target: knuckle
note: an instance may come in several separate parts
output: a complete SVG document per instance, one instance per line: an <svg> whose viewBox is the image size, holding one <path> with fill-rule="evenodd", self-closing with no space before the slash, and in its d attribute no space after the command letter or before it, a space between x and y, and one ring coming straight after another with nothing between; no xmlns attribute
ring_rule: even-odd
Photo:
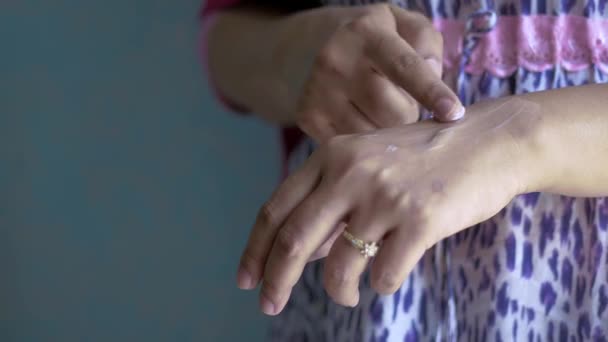
<svg viewBox="0 0 608 342"><path fill-rule="evenodd" d="M359 35L365 35L370 33L372 27L369 20L367 16L362 16L352 20L344 25L344 29L349 32Z"/></svg>
<svg viewBox="0 0 608 342"><path fill-rule="evenodd" d="M288 229L282 229L279 233L277 237L277 241L278 247L282 254L288 257L295 257L299 256L302 252L303 248L303 243L293 232Z"/></svg>
<svg viewBox="0 0 608 342"><path fill-rule="evenodd" d="M405 191L403 191L396 200L396 206L399 212L404 213L409 209L410 196L409 192Z"/></svg>
<svg viewBox="0 0 608 342"><path fill-rule="evenodd" d="M326 265L325 280L326 278L326 286L329 290L335 287L341 287L341 286L350 282L351 278L343 267L337 265L333 265L329 264L331 265Z"/></svg>
<svg viewBox="0 0 608 342"><path fill-rule="evenodd" d="M269 226L274 226L280 222L277 222L277 221L274 209L274 205L271 201L267 201L261 208L258 214L258 218L257 219L262 225Z"/></svg>
<svg viewBox="0 0 608 342"><path fill-rule="evenodd" d="M251 272L256 271L257 271L259 267L263 264L262 258L254 251L253 251L249 248L247 248L241 257L240 261L240 265L246 269Z"/></svg>
<svg viewBox="0 0 608 342"><path fill-rule="evenodd" d="M379 194L380 200L392 206L397 203L397 199L399 198L399 192L394 186L385 183L380 186L379 190Z"/></svg>
<svg viewBox="0 0 608 342"><path fill-rule="evenodd" d="M429 226L434 215L431 205L426 205L422 198L413 193L406 191L399 194L396 200L396 204L400 213L414 229L424 229Z"/></svg>
<svg viewBox="0 0 608 342"><path fill-rule="evenodd" d="M335 50L330 43L320 50L315 59L313 67L313 74L320 71L323 72L331 71L332 72L337 73L340 64L338 54L333 50Z"/></svg>
<svg viewBox="0 0 608 342"><path fill-rule="evenodd" d="M392 184L391 180L393 172L390 168L384 168L376 172L374 176L376 186L378 194L381 198L390 202L395 201L398 197L399 193L397 188Z"/></svg>
<svg viewBox="0 0 608 342"><path fill-rule="evenodd" d="M402 73L409 72L410 70L414 70L420 67L421 59L417 54L413 53L403 53L396 56L392 62L392 66L397 72Z"/></svg>

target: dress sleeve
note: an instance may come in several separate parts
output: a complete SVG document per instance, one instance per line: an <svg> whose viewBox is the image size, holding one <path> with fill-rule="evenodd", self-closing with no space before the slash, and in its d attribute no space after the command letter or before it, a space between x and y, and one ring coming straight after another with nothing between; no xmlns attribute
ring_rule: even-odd
<svg viewBox="0 0 608 342"><path fill-rule="evenodd" d="M208 60L208 33L214 22L217 14L220 10L237 5L243 1L241 0L207 0L202 7L200 14L201 21L200 40L200 52L203 65L210 89L221 104L227 109L233 112L244 113L248 111L239 105L232 103L223 96L218 90L210 76Z"/></svg>

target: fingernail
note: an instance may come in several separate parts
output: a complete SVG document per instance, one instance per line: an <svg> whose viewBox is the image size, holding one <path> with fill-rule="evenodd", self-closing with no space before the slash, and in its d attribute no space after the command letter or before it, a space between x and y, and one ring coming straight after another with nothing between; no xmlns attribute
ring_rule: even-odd
<svg viewBox="0 0 608 342"><path fill-rule="evenodd" d="M440 62L436 59L432 57L428 57L430 58L426 58L425 60L429 65L433 71L438 77L442 77L442 66Z"/></svg>
<svg viewBox="0 0 608 342"><path fill-rule="evenodd" d="M460 119L464 116L465 112L465 108L461 106L456 104L455 100L446 97L441 99L437 103L435 107L435 117L444 118L448 120L456 120Z"/></svg>
<svg viewBox="0 0 608 342"><path fill-rule="evenodd" d="M253 278L249 272L242 267L239 267L239 269L237 275L237 287L243 290L248 290L254 288L255 286L253 279Z"/></svg>
<svg viewBox="0 0 608 342"><path fill-rule="evenodd" d="M466 111L464 107L460 106L460 108L451 113L452 114L448 117L452 120L458 120L464 117Z"/></svg>
<svg viewBox="0 0 608 342"><path fill-rule="evenodd" d="M273 303L263 294L262 294L260 298L260 303L262 312L268 315L275 315L275 307Z"/></svg>

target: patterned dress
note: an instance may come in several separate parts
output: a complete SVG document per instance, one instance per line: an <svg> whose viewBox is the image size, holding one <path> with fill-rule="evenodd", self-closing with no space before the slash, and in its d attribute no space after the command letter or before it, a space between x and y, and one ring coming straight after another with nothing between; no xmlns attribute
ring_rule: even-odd
<svg viewBox="0 0 608 342"><path fill-rule="evenodd" d="M544 193L532 193L517 197L495 217L440 242L427 252L398 292L391 296L377 296L369 287L366 279L361 286L361 299L358 307L350 309L333 304L322 288L322 263L310 263L296 287L285 311L272 322L272 341L549 341L608 341L608 198L573 198ZM465 105L484 99L571 86L608 81L608 0L413 0L393 2L403 7L425 13L444 34L446 75L445 80L455 88ZM289 158L289 169L297 167L313 149L311 141L302 141ZM356 5L366 1L336 1L329 3Z"/></svg>

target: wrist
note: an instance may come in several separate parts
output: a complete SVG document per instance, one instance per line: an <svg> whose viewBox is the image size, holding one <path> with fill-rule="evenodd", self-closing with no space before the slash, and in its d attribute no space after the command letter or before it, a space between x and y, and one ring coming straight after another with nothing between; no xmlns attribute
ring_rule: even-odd
<svg viewBox="0 0 608 342"><path fill-rule="evenodd" d="M515 156L514 171L520 180L518 194L548 191L557 175L554 161L551 157L552 153L548 151L550 147L546 115L548 110L547 105L535 99L524 96L515 96L508 101L513 101L510 108L511 120L504 127L504 131L511 143L512 151Z"/></svg>
<svg viewBox="0 0 608 342"><path fill-rule="evenodd" d="M564 194L569 193L576 194L576 190L564 184L564 180L576 179L581 174L580 167L583 163L574 162L579 157L572 155L571 145L573 141L580 140L567 133L573 131L584 132L570 120L566 119L562 114L571 110L572 102L567 100L567 95L556 101L555 96L555 91L532 93L520 96L524 100L534 102L538 107L538 115L530 135L525 139L527 148L530 152L531 158L529 164L530 171L535 173L535 178L532 184L532 191ZM586 151L580 150L577 155L585 155Z"/></svg>
<svg viewBox="0 0 608 342"><path fill-rule="evenodd" d="M512 96L500 99L480 102L468 108L466 120L471 120L473 125L477 126L476 133L480 138L477 143L487 144L490 149L497 178L501 185L511 189L510 195L514 196L525 193L541 191L547 186L548 178L547 172L549 164L544 157L543 145L544 133L542 114L544 109L536 102L517 96Z"/></svg>

